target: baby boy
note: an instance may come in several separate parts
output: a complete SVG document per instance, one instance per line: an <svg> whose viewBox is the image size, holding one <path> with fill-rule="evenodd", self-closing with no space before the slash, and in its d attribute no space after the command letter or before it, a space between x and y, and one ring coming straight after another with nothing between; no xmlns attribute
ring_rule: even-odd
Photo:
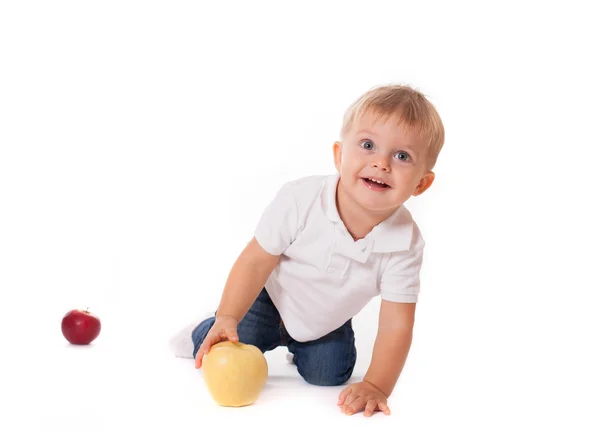
<svg viewBox="0 0 600 446"><path fill-rule="evenodd" d="M256 227L253 238L243 250L230 271L217 311L210 317L184 331L183 335L193 343L193 351L182 352L195 358L196 369L201 367L203 357L215 343L227 340L256 345L263 353L283 345L288 349L301 377L308 383L321 386L333 386L345 384L353 373L357 355L352 319L374 296L380 296L378 329L369 367L362 381L348 385L339 395L338 404L345 415L360 412L369 417L376 411L391 414L387 402L403 369L411 345L424 245L422 235L404 204L410 197L422 194L431 186L435 176L432 171L444 142L444 127L436 109L421 93L405 85L388 85L371 89L355 101L345 113L339 140L332 145L336 174L304 177L284 184L264 211Z"/></svg>

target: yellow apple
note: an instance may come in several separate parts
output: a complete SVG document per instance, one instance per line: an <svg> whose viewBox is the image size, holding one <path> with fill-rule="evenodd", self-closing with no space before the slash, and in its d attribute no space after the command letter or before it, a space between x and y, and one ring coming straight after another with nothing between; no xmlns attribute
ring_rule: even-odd
<svg viewBox="0 0 600 446"><path fill-rule="evenodd" d="M213 345L208 353L204 356L201 368L206 385L213 399L221 406L238 407L254 404L266 382L268 371L267 363L263 354L256 346L237 342L225 341Z"/></svg>

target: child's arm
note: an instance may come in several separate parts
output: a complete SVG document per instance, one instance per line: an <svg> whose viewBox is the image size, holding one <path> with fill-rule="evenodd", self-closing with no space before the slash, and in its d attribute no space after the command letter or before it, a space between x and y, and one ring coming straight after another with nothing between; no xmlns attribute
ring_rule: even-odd
<svg viewBox="0 0 600 446"><path fill-rule="evenodd" d="M351 415L364 409L364 416L371 416L377 409L389 415L390 411L387 405L387 399L391 394L403 368L411 345L416 303L396 303L381 299L378 333L376 338L370 366L362 382L350 385L339 395L338 404L344 413Z"/></svg>
<svg viewBox="0 0 600 446"><path fill-rule="evenodd" d="M195 358L195 368L201 368L203 356L210 350L211 346L223 340L237 341L237 326L252 305L279 260L280 256L271 254L265 251L254 237L237 259L232 268L228 277L216 315L216 320L199 348Z"/></svg>
<svg viewBox="0 0 600 446"><path fill-rule="evenodd" d="M217 312L217 317L222 316L231 316L239 323L248 311L264 286L269 276L279 261L280 256L270 254L264 250L254 237L237 259L232 268L226 282L220 303Z"/></svg>
<svg viewBox="0 0 600 446"><path fill-rule="evenodd" d="M370 383L379 389L389 398L403 369L411 345L416 305L415 303L398 303L382 300L380 309L378 333L375 341L371 364L364 378L365 381Z"/></svg>

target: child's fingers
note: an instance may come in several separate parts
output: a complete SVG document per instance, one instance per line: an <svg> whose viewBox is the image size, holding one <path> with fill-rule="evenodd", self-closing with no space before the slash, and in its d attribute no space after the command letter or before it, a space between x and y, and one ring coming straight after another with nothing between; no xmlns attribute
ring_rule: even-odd
<svg viewBox="0 0 600 446"><path fill-rule="evenodd" d="M195 368L198 369L201 367L202 359L202 357L203 355L201 350L198 350L198 351L195 358Z"/></svg>
<svg viewBox="0 0 600 446"><path fill-rule="evenodd" d="M217 334L209 334L205 339L199 348L196 357L195 365L197 369L201 367L203 356L209 352L211 347L220 340L220 336Z"/></svg>
<svg viewBox="0 0 600 446"><path fill-rule="evenodd" d="M359 411L365 407L365 405L366 401L364 397L357 397L344 411L344 413L349 414L353 414Z"/></svg>
<svg viewBox="0 0 600 446"><path fill-rule="evenodd" d="M345 402L344 404L348 406L350 405L356 400L360 398L358 395L354 394L351 394L346 397Z"/></svg>
<svg viewBox="0 0 600 446"><path fill-rule="evenodd" d="M341 392L338 399L338 405L339 405L343 404L347 396L351 394L352 390L352 388L353 387L349 386Z"/></svg>
<svg viewBox="0 0 600 446"><path fill-rule="evenodd" d="M368 417L372 416L374 412L378 405L377 401L375 400L369 400L366 405L365 408L364 412L364 416Z"/></svg>
<svg viewBox="0 0 600 446"><path fill-rule="evenodd" d="M353 404L357 401L363 397L360 397L355 394L351 394L346 397L346 398L344 402L342 403L341 408L342 412L347 414L350 413L354 413L352 407Z"/></svg>
<svg viewBox="0 0 600 446"><path fill-rule="evenodd" d="M217 332L209 332L200 347L196 355L195 362L195 368L197 369L201 368L203 356L208 353L213 345L217 343L222 341L229 340L233 342L237 342L239 338L237 334L236 328L225 328L227 329L222 329Z"/></svg>
<svg viewBox="0 0 600 446"><path fill-rule="evenodd" d="M385 402L380 402L378 405L379 410L383 412L386 415L390 415L391 413L391 412L388 406Z"/></svg>
<svg viewBox="0 0 600 446"><path fill-rule="evenodd" d="M239 339L237 334L237 330L234 328L227 328L226 330L226 334L228 339L233 342L237 342Z"/></svg>

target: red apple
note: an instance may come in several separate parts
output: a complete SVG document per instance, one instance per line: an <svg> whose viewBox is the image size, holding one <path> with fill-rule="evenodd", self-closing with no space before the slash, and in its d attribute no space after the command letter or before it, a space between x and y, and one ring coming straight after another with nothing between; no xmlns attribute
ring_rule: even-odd
<svg viewBox="0 0 600 446"><path fill-rule="evenodd" d="M86 345L90 343L99 336L101 328L100 318L86 310L75 309L70 311L63 317L61 326L63 335L71 344Z"/></svg>

